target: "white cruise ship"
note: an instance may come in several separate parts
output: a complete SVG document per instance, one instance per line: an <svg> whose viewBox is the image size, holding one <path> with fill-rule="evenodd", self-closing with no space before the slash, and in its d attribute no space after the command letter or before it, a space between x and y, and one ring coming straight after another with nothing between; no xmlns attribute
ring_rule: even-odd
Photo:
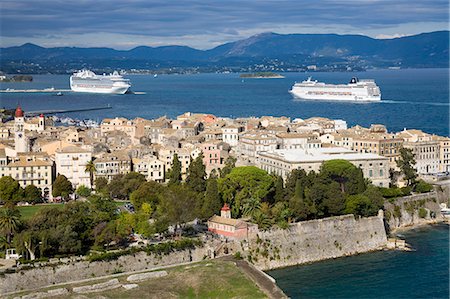
<svg viewBox="0 0 450 299"><path fill-rule="evenodd" d="M105 75L97 75L93 72L89 70L82 70L73 74L70 78L70 86L72 91L77 92L99 93L114 94L124 94L128 91L131 86L129 79L125 79L115 70L113 74Z"/></svg>
<svg viewBox="0 0 450 299"><path fill-rule="evenodd" d="M310 76L308 79L300 83L295 83L290 92L296 97L309 100L322 100L345 101L370 102L381 100L381 94L380 89L376 84L374 80L359 80L355 77L347 84L328 84L314 80L313 81Z"/></svg>

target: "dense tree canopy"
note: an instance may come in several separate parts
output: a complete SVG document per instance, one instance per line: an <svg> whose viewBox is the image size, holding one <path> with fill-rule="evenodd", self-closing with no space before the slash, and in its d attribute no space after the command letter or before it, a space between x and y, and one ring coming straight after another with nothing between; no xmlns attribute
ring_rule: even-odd
<svg viewBox="0 0 450 299"><path fill-rule="evenodd" d="M205 166L203 163L203 154L201 154L193 160L190 164L188 170L186 180L186 185L192 190L198 192L202 192L206 190L206 175Z"/></svg>
<svg viewBox="0 0 450 299"><path fill-rule="evenodd" d="M69 194L73 193L73 188L71 182L63 175L58 175L54 182L53 183L52 195L55 197L60 196L64 198L67 198Z"/></svg>
<svg viewBox="0 0 450 299"><path fill-rule="evenodd" d="M182 179L182 167L181 162L178 157L178 154L175 153L173 157L172 166L168 173L169 184L180 184Z"/></svg>
<svg viewBox="0 0 450 299"><path fill-rule="evenodd" d="M16 180L9 176L5 176L0 178L0 200L7 203L8 202L12 203L20 201L23 197L24 195L24 191Z"/></svg>
<svg viewBox="0 0 450 299"><path fill-rule="evenodd" d="M254 198L263 201L274 200L268 197L269 193L273 191L274 185L273 177L271 176L265 171L253 166L247 166L243 167L239 167L233 168L231 172L223 178L219 178L219 191L224 201L232 204L232 211L235 217L240 216L242 212L242 201L247 198Z"/></svg>

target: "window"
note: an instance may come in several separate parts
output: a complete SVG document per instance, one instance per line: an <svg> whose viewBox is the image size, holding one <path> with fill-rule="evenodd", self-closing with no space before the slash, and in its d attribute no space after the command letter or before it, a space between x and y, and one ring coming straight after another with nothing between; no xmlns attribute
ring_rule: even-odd
<svg viewBox="0 0 450 299"><path fill-rule="evenodd" d="M373 170L369 170L369 177L372 177L373 175Z"/></svg>

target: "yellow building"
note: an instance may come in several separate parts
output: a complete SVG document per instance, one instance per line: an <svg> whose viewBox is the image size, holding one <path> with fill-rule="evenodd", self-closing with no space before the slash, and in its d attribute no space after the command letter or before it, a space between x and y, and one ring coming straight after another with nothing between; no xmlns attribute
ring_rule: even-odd
<svg viewBox="0 0 450 299"><path fill-rule="evenodd" d="M18 182L24 188L29 185L33 185L41 189L43 196L47 198L51 198L52 184L54 165L49 156L43 153L18 153L16 157L8 157L5 155L5 151L0 149L0 177L6 176L10 176Z"/></svg>

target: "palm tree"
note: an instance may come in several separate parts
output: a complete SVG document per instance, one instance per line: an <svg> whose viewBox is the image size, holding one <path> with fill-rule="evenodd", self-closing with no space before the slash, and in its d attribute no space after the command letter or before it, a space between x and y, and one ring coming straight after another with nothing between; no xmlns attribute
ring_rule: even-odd
<svg viewBox="0 0 450 299"><path fill-rule="evenodd" d="M91 190L93 190L94 180L94 173L97 171L94 163L92 159L91 162L90 160L86 165L85 172L89 172L90 176L90 180Z"/></svg>
<svg viewBox="0 0 450 299"><path fill-rule="evenodd" d="M243 201L242 210L242 215L246 217L252 217L255 212L260 209L261 205L261 201L258 199L253 197L249 197L251 198L248 198Z"/></svg>
<svg viewBox="0 0 450 299"><path fill-rule="evenodd" d="M7 243L10 244L11 242L11 237L13 233L17 231L19 227L21 222L20 220L21 214L20 216L20 211L16 209L7 208L3 208L0 212L0 230L6 233L7 239Z"/></svg>

